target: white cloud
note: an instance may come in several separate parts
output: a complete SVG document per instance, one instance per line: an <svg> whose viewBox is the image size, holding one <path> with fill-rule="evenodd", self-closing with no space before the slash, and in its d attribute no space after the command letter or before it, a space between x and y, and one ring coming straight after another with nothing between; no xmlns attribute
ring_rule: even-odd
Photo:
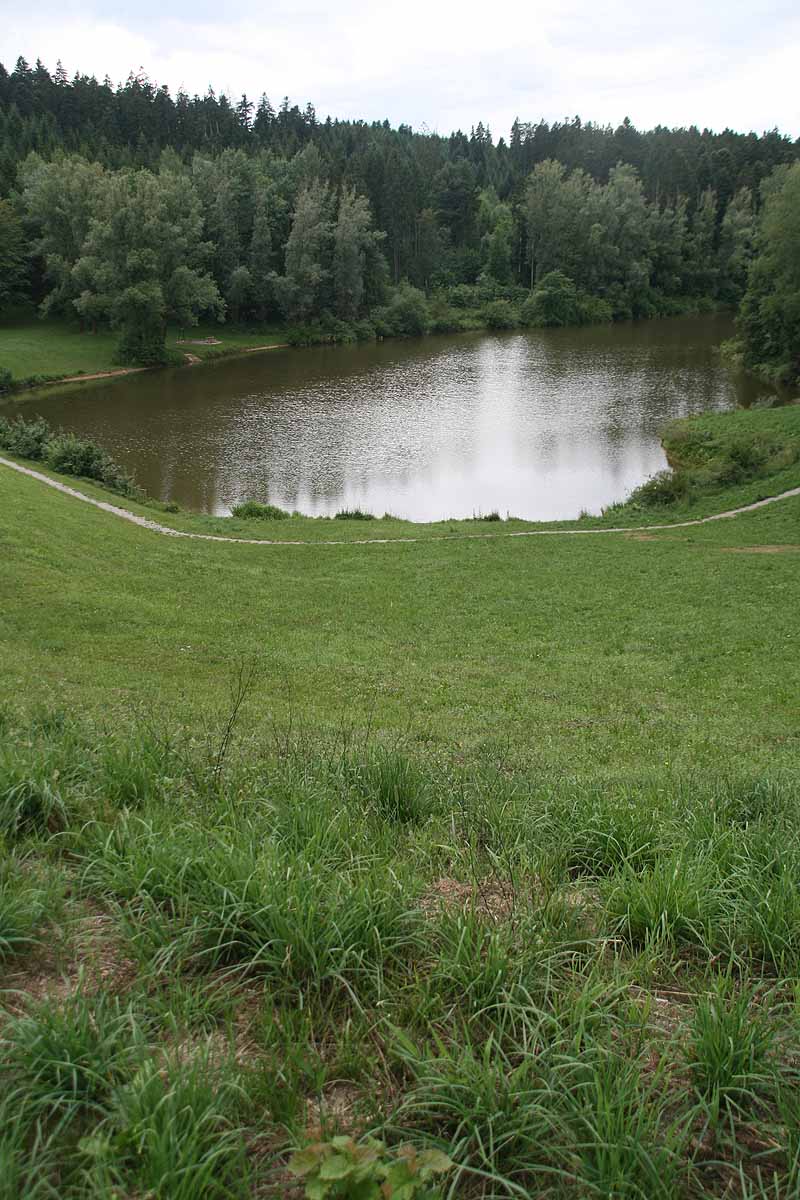
<svg viewBox="0 0 800 1200"><path fill-rule="evenodd" d="M141 65L157 82L202 93L209 84L236 97L244 91L254 99L265 89L276 106L284 94L301 105L311 99L320 114L427 125L444 133L488 121L496 135L506 134L514 117L536 121L580 114L583 119L615 124L628 114L640 128L660 123L762 130L776 125L796 137L800 132L800 98L793 78L800 44L800 18L788 4L773 3L755 20L751 4L676 0L668 9L616 0L598 4L580 0L497 0L491 7L477 0L407 0L403 5L345 0L334 9L310 0L274 4L256 14L213 20L213 10L201 3L185 10L115 10L113 3L93 12L90 0L71 0L72 7L15 11L6 17L0 39L0 57L9 67L19 53L43 59L52 70L58 57L67 67L119 80Z"/></svg>

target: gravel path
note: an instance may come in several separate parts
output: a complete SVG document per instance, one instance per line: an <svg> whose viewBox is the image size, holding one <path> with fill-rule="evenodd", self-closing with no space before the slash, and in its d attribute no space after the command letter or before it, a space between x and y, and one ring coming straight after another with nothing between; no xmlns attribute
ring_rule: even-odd
<svg viewBox="0 0 800 1200"><path fill-rule="evenodd" d="M707 517L672 523L639 526L581 529L577 528L561 529L443 534L433 534L421 537L370 538L343 540L278 540L230 537L177 530L131 512L114 504L89 497L77 490L42 473L0 457L0 464L112 515L157 533L175 538L256 545L281 546L335 546L410 543L452 540L480 540L561 535L570 536L644 532L692 527L740 515L792 497L800 496L800 487L794 488L772 497Z"/></svg>

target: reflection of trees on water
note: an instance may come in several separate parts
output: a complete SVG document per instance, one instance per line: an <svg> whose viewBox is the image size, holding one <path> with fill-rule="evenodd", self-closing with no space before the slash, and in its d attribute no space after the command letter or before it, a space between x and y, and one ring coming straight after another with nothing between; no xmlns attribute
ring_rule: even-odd
<svg viewBox="0 0 800 1200"><path fill-rule="evenodd" d="M712 345L731 331L717 317L585 329L461 337L260 355L200 369L138 376L63 400L63 412L42 410L50 419L101 439L137 476L148 491L206 511L224 511L241 498L252 497L311 512L328 512L356 503L380 513L386 509L419 518L499 509L529 516L575 515L582 507L597 508L622 495L664 463L657 432L672 417L734 403L739 385L717 362Z"/></svg>

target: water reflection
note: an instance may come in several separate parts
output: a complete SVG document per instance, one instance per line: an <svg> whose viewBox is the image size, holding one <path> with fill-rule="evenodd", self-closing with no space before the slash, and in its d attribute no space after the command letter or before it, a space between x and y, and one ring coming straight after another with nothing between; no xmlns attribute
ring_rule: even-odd
<svg viewBox="0 0 800 1200"><path fill-rule="evenodd" d="M569 518L616 500L665 464L657 432L671 417L753 401L765 390L753 381L731 375L719 363L714 347L731 332L728 318L713 316L628 325L499 335L476 335L303 351L276 351L201 368L134 376L44 398L37 407L51 421L100 439L152 495L219 515L243 498L257 498L311 514L328 514L347 506L423 520L497 510L535 519Z"/></svg>

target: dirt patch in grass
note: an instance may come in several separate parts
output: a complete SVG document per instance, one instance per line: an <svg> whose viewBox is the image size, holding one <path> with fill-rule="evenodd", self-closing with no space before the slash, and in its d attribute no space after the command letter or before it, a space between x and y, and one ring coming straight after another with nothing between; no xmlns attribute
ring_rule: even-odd
<svg viewBox="0 0 800 1200"><path fill-rule="evenodd" d="M467 883L448 877L442 877L432 883L422 898L421 907L430 917L442 910L469 910L495 921L501 921L510 918L513 913L516 897L510 885L502 881L491 879Z"/></svg>
<svg viewBox="0 0 800 1200"><path fill-rule="evenodd" d="M742 547L722 547L723 552L741 554L771 554L794 553L800 552L800 545L794 544L783 544L781 545L757 545Z"/></svg>
<svg viewBox="0 0 800 1200"><path fill-rule="evenodd" d="M6 1009L11 1013L22 1010L28 1001L50 999L57 1003L65 1001L81 987L87 995L102 991L118 994L127 991L136 978L138 966L126 957L114 929L114 919L98 905L86 901L72 920L65 945L56 939L51 946L44 947L27 956L23 962L6 970L3 981L2 996Z"/></svg>

